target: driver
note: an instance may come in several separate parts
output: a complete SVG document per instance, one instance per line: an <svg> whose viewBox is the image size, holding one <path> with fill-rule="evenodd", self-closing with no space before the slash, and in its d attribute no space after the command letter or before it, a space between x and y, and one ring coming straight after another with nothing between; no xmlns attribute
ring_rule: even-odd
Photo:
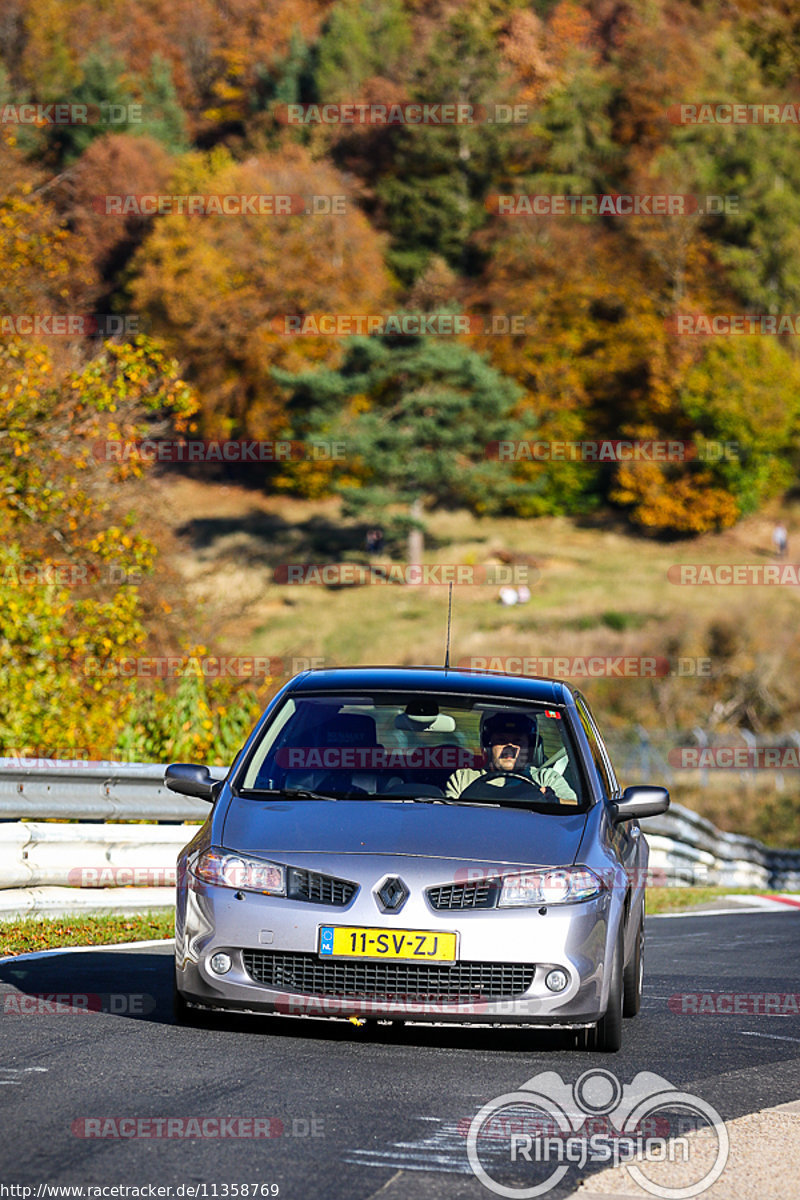
<svg viewBox="0 0 800 1200"><path fill-rule="evenodd" d="M515 783L515 777L522 776L532 781L531 793L539 792L544 800L559 800L576 803L577 796L558 771L551 767L532 768L528 763L530 748L537 740L537 727L535 719L523 714L501 712L481 721L481 741L487 762L485 769L463 768L455 771L447 782L445 793L448 798L457 798L475 781L482 778L490 785L500 787Z"/></svg>

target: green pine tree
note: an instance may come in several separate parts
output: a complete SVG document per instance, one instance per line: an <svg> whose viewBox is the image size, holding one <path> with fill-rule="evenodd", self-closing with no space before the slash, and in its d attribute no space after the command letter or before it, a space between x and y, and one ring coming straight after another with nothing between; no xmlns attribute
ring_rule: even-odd
<svg viewBox="0 0 800 1200"><path fill-rule="evenodd" d="M464 343L422 336L388 335L350 338L340 367L295 375L275 370L274 377L291 392L288 408L294 437L318 437L346 443L346 459L334 484L343 499L345 516L363 515L387 525L384 515L390 506L403 506L405 513L399 522L409 536L409 559L414 562L421 547L422 516L425 508L466 506L476 513L500 512L524 485L514 480L508 466L492 457L491 443L523 435L514 414L522 390ZM353 483L354 464L360 478Z"/></svg>

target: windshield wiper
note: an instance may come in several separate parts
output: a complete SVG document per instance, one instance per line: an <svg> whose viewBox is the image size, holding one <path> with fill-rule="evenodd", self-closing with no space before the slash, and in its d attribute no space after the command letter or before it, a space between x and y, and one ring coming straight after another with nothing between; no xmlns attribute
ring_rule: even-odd
<svg viewBox="0 0 800 1200"><path fill-rule="evenodd" d="M460 797L455 799L448 799L446 803L460 803L465 805L482 806L491 806L515 808L523 808L546 812L561 811L561 804L555 805L553 801L522 798L513 799L493 798L465 798Z"/></svg>
<svg viewBox="0 0 800 1200"><path fill-rule="evenodd" d="M368 793L358 792L347 792L333 793L316 791L304 788L288 788L270 788L256 789L260 794L277 795L284 799L295 798L313 800L339 800L366 799L370 798Z"/></svg>

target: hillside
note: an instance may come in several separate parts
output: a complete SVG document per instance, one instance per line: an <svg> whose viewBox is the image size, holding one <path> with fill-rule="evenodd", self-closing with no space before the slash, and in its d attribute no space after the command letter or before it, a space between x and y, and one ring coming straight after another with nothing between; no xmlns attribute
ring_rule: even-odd
<svg viewBox="0 0 800 1200"><path fill-rule="evenodd" d="M764 744L782 744L785 733L800 727L800 700L793 682L800 665L797 625L800 590L790 586L682 586L669 581L668 572L679 564L764 565L774 562L770 538L777 510L741 522L736 529L686 542L642 542L628 533L557 517L529 521L474 518L465 512L439 513L431 519L426 564L500 565L512 554L538 576L529 603L503 607L497 585L454 586L451 663L531 673L539 672L568 676L586 692L612 741L627 741L636 725L643 725L664 757L678 746L695 744L690 731L698 725L721 744L743 744L739 728L754 729ZM160 500L181 551L170 558L197 608L193 639L215 646L217 653L271 659L274 667L273 685L308 665L443 663L447 610L447 586L387 584L354 587L274 583L274 572L281 564L366 563L362 527L339 519L336 500L315 503L272 498L232 485L212 485L180 477L159 480ZM776 786L775 773L712 771L701 788L695 775L675 776L674 797L727 828L782 845L796 842L800 789L790 770ZM780 513L800 537L800 505Z"/></svg>

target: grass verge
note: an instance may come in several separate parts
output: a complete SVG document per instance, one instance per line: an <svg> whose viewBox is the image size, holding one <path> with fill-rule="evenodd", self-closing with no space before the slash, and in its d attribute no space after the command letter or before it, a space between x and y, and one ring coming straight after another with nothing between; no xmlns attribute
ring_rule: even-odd
<svg viewBox="0 0 800 1200"><path fill-rule="evenodd" d="M174 933L174 912L167 911L141 914L98 916L76 916L53 919L28 918L16 921L0 922L0 956L8 956L61 947L99 945L170 938Z"/></svg>
<svg viewBox="0 0 800 1200"><path fill-rule="evenodd" d="M764 895L765 889L756 889L721 887L662 887L654 886L647 889L646 910L650 915L691 909L723 898L730 895Z"/></svg>
<svg viewBox="0 0 800 1200"><path fill-rule="evenodd" d="M0 957L59 947L100 945L171 938L174 933L174 914L170 912L155 912L139 915L78 917L51 919L28 918L18 921L0 922ZM745 889L705 887L650 887L647 894L647 913L654 914L686 910L717 900L726 895L763 895L763 889Z"/></svg>

